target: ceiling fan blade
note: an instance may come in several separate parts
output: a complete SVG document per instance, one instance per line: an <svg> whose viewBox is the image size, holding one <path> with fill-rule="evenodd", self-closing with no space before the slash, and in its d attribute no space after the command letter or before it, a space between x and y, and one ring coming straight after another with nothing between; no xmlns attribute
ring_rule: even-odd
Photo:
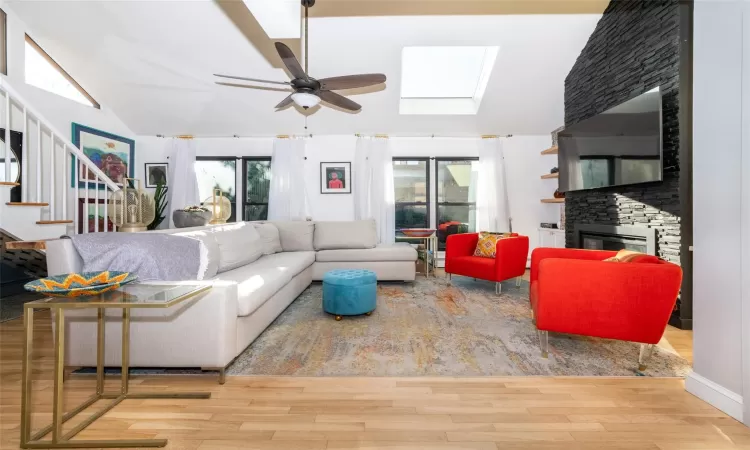
<svg viewBox="0 0 750 450"><path fill-rule="evenodd" d="M358 75L353 75L334 77L325 78L318 80L321 84L321 90L336 90L360 88L384 83L387 77L383 74L360 74Z"/></svg>
<svg viewBox="0 0 750 450"><path fill-rule="evenodd" d="M234 83L226 82L220 82L216 81L215 84L226 86L244 88L270 91L289 92L291 89L286 89L273 87L259 86L254 86Z"/></svg>
<svg viewBox="0 0 750 450"><path fill-rule="evenodd" d="M280 109L285 107L293 103L292 95L290 95L288 96L278 104L274 107L277 109Z"/></svg>
<svg viewBox="0 0 750 450"><path fill-rule="evenodd" d="M266 83L273 84L287 85L291 85L291 82L274 81L243 77L226 75L218 74L214 74L214 76L231 79L242 80L246 81Z"/></svg>
<svg viewBox="0 0 750 450"><path fill-rule="evenodd" d="M320 91L316 93L322 100L332 105L348 110L355 112L361 110L361 105L339 94L329 91Z"/></svg>
<svg viewBox="0 0 750 450"><path fill-rule="evenodd" d="M292 76L296 79L308 79L307 73L305 73L296 57L290 48L281 42L275 42L275 46L280 57Z"/></svg>

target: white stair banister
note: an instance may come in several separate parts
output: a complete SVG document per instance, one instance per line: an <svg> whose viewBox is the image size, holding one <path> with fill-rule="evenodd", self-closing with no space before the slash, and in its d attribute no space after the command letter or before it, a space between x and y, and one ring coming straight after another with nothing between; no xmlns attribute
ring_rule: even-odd
<svg viewBox="0 0 750 450"><path fill-rule="evenodd" d="M79 169L80 166L74 156L70 153L70 160L73 165L73 183L74 213L74 233L79 233L79 229L84 229L83 223L87 223L85 221L79 225L79 215L77 211L79 200ZM84 216L86 215L86 205L84 205L82 209L83 213L80 218L80 220L84 220Z"/></svg>
<svg viewBox="0 0 750 450"><path fill-rule="evenodd" d="M38 118L36 121L37 125L37 134L36 165L36 202L42 202L42 128L41 123ZM24 184L28 181L24 180Z"/></svg>
<svg viewBox="0 0 750 450"><path fill-rule="evenodd" d="M55 133L50 131L50 165L49 188L49 220L55 220L55 205L56 201L55 190L55 158L56 154L55 149Z"/></svg>
<svg viewBox="0 0 750 450"><path fill-rule="evenodd" d="M0 76L0 93L5 96L5 132L6 151L5 178L10 181L11 169L10 158L11 153L10 144L13 106L17 106L19 111L23 114L23 140L21 159L24 163L21 170L23 180L22 191L22 201L28 202L32 198L31 189L35 185L34 199L38 203L46 203L50 221L67 220L72 212L73 233L89 232L88 214L90 193L89 183L96 189L94 209L94 231L108 232L107 203L111 193L120 190L119 186L86 157L84 153L70 141L27 101L9 84L6 77ZM36 170L32 170L27 167L31 162L27 147L31 141L28 136L30 120L36 125L36 159L34 163ZM99 187L104 187L104 227L99 225L100 199ZM82 207L84 224L78 214L80 189L84 189L84 203ZM43 149L47 134L49 136L50 148L48 152ZM69 209L68 196L73 196L73 207ZM43 179L46 171L43 167L49 167L49 174L43 184ZM86 179L79 185L79 180L82 176ZM62 155L57 154L62 150Z"/></svg>
<svg viewBox="0 0 750 450"><path fill-rule="evenodd" d="M12 152L10 144L10 127L11 123L10 110L10 96L6 91L5 106L5 125L3 134L4 136L4 169L5 171L4 180L8 182L12 182L11 176L12 156Z"/></svg>
<svg viewBox="0 0 750 450"><path fill-rule="evenodd" d="M21 202L28 202L29 196L28 185L25 181L29 179L28 170L28 149L27 151L28 139L27 135L28 129L28 119L26 107L24 105L23 110L23 126L22 130L23 134L22 138L21 161L19 164L20 175L23 182L21 188L22 193L21 198Z"/></svg>

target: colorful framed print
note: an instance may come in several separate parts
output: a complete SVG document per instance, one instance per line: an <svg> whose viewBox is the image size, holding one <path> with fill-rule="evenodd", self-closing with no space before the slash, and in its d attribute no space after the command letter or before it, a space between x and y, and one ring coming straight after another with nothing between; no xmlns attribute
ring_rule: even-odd
<svg viewBox="0 0 750 450"><path fill-rule="evenodd" d="M145 179L145 188L156 188L158 184L163 184L166 188L167 184L168 163L145 163L145 169L144 173Z"/></svg>
<svg viewBox="0 0 750 450"><path fill-rule="evenodd" d="M352 190L351 185L351 162L321 162L321 194L351 194Z"/></svg>
<svg viewBox="0 0 750 450"><path fill-rule="evenodd" d="M96 129L73 123L72 128L73 144L77 146L91 162L95 164L100 170L117 184L121 186L124 178L134 178L135 141ZM87 187L90 189L104 189L104 183L96 183L96 176L81 162L78 172L78 180L75 180L75 164L71 170L72 188L77 181L80 188Z"/></svg>
<svg viewBox="0 0 750 450"><path fill-rule="evenodd" d="M97 230L95 223L98 217L98 231L103 233L106 222L107 231L111 232L115 231L114 223L109 218L104 216L104 206L105 200L92 198L86 199L78 198L78 233L82 235L85 225L89 233L93 233Z"/></svg>

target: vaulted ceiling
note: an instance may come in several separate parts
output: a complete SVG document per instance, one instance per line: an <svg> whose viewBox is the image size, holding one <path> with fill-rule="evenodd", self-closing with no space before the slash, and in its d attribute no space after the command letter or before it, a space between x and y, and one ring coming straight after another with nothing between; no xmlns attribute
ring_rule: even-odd
<svg viewBox="0 0 750 450"><path fill-rule="evenodd" d="M311 12L309 39L310 74L317 78L358 73L381 72L388 76L386 87L345 93L363 106L362 112L353 115L322 106L305 113L292 107L278 112L272 107L288 94L267 86L263 90L231 88L214 84L213 73L225 73L274 80L288 80L270 40L242 1L56 1L11 1L11 9L26 23L36 40L101 103L110 107L137 135L188 133L198 135L267 135L304 132L305 120L311 133L322 134L376 133L403 134L545 134L563 123L563 81L594 28L607 2L598 0L572 1L445 1L437 0L407 1L319 0ZM500 49L477 115L399 115L401 52L404 46L496 46ZM299 57L300 40L286 40Z"/></svg>

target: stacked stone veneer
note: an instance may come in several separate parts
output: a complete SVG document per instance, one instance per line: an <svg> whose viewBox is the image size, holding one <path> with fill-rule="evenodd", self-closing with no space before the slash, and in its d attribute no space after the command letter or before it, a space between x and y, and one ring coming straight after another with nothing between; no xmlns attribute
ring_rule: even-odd
<svg viewBox="0 0 750 450"><path fill-rule="evenodd" d="M614 0L610 4L565 81L565 123L569 125L593 116L659 86L662 90L664 182L566 193L566 245L571 248L574 244L574 227L577 223L639 226L657 229L657 252L660 257L676 263L680 262L681 227L680 223L678 90L679 80L679 52L680 38L678 1L643 0Z"/></svg>

